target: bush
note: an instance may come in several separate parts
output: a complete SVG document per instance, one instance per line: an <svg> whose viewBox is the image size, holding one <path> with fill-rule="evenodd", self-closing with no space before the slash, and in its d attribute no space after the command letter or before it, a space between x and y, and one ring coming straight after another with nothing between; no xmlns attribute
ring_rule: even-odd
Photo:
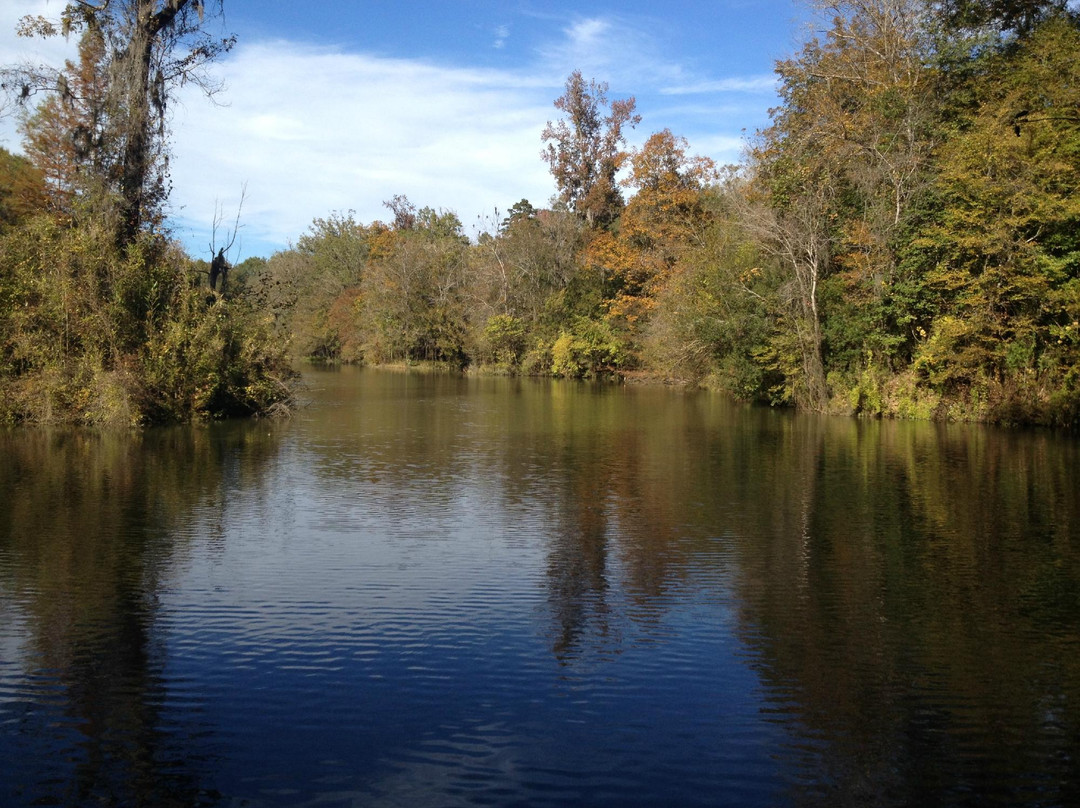
<svg viewBox="0 0 1080 808"><path fill-rule="evenodd" d="M146 234L121 253L106 228L72 227L48 217L38 217L5 232L0 247L0 418L4 422L68 423L122 425L265 413L289 400L290 373L280 341L275 341L268 325L243 304L229 302L194 283L187 258L173 245Z"/></svg>
<svg viewBox="0 0 1080 808"><path fill-rule="evenodd" d="M184 421L193 418L214 418L256 415L269 412L278 404L289 399L288 374L283 345L273 343L271 318L260 318L243 304L211 296L209 305L201 290L177 288L170 315L157 323L140 358L141 408L147 419L153 421Z"/></svg>
<svg viewBox="0 0 1080 808"><path fill-rule="evenodd" d="M610 326L606 323L579 318L570 332L562 331L552 347L552 373L557 376L576 378L612 374L629 363L630 353L626 344L616 336Z"/></svg>
<svg viewBox="0 0 1080 808"><path fill-rule="evenodd" d="M514 367L520 366L526 345L526 325L521 319L508 315L495 315L488 320L482 335L484 360L500 365Z"/></svg>

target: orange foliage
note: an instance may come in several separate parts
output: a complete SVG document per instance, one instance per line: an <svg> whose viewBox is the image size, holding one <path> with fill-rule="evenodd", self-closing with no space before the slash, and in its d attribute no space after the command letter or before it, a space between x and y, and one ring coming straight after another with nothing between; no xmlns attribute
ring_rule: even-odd
<svg viewBox="0 0 1080 808"><path fill-rule="evenodd" d="M688 142L666 130L651 136L640 150L630 157L631 175L625 184L638 189L623 211L617 232L598 232L585 248L585 264L601 270L613 291L608 304L609 315L624 320L630 327L644 321L655 307L658 295L676 273L681 256L696 243L709 218L702 202L702 193L718 175L711 159L687 156Z"/></svg>
<svg viewBox="0 0 1080 808"><path fill-rule="evenodd" d="M110 167L104 164L109 151L104 140L104 108L106 92L105 43L101 31L91 27L79 41L79 64L66 63L61 92L45 100L23 126L24 146L28 157L42 173L46 181L51 205L58 210L68 210L81 176L89 170L100 176L108 174Z"/></svg>
<svg viewBox="0 0 1080 808"><path fill-rule="evenodd" d="M363 349L360 324L363 301L361 290L354 286L341 292L331 304L327 316L327 324L330 331L339 337L339 358L346 362L362 360L363 356Z"/></svg>

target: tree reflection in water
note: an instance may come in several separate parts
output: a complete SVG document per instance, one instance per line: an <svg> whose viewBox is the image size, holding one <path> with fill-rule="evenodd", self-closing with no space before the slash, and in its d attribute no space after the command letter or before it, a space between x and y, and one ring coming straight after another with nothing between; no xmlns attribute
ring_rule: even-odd
<svg viewBox="0 0 1080 808"><path fill-rule="evenodd" d="M17 805L33 794L61 804L205 805L295 787L295 803L340 797L374 803L412 793L445 803L464 793L550 805L584 794L602 801L819 805L1080 804L1080 502L1072 474L1080 459L1077 442L1045 433L808 417L732 406L713 396L670 391L342 371L322 376L317 407L290 426L236 425L109 437L78 433L4 434L0 482L0 779ZM231 517L239 491L256 518ZM325 750L314 747L328 726L338 733Z"/></svg>
<svg viewBox="0 0 1080 808"><path fill-rule="evenodd" d="M0 703L6 729L0 738L4 785L13 801L28 788L40 804L77 805L189 806L215 803L216 795L205 779L213 766L213 748L192 748L191 741L199 736L197 711L176 711L177 683L167 682L167 650L155 621L159 594L186 542L201 542L213 526L198 523L198 516L227 508L229 467L241 466L255 477L275 450L276 440L262 424L112 435L87 432L19 432L0 435L5 463L0 464L0 487L6 504L0 511L0 604L10 626L19 625L30 641L4 662L3 676L23 679L22 687Z"/></svg>
<svg viewBox="0 0 1080 808"><path fill-rule="evenodd" d="M821 419L753 410L741 412L739 429L688 406L659 420L615 395L590 402L589 409L553 416L532 450L552 465L551 479L562 479L548 550L548 588L554 629L553 652L566 662L613 657L641 636L642 621L660 622L673 605L665 591L715 591L730 581L742 637L765 688L765 717L789 734L781 755L794 805L966 804L975 794L982 804L1072 804L1080 799L1080 557L1080 505L1070 472L1079 460L1076 442L1046 433L1005 432L980 427Z"/></svg>

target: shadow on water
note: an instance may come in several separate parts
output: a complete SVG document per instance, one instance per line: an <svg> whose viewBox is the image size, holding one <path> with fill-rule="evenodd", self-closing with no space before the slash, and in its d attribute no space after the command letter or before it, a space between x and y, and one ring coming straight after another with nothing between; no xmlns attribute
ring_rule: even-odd
<svg viewBox="0 0 1080 808"><path fill-rule="evenodd" d="M546 547L547 602L552 615L551 650L558 659L571 660L582 646L604 647L611 626L604 625L612 582L620 584L616 595L644 605L663 597L671 581L685 576L679 557L685 533L696 529L685 509L683 490L693 474L692 458L672 440L696 441L696 434L706 428L699 399L665 390L631 390L615 386L517 379L465 378L453 375L366 372L362 407L355 404L356 372L346 369L314 376L320 402L330 402L331 414L319 413L310 425L311 449L321 454L320 475L333 482L353 484L357 499L370 503L387 487L413 513L437 512L466 482L494 489L488 509L497 511L499 527L524 525L531 540ZM648 623L650 610L631 608L630 613Z"/></svg>
<svg viewBox="0 0 1080 808"><path fill-rule="evenodd" d="M165 671L168 651L156 628L157 600L186 544L214 538L185 528L197 507L227 508L229 489L238 474L257 478L277 450L276 426L225 424L207 428L153 430L138 434L36 431L0 432L0 582L1 641L0 748L5 804L72 805L188 806L213 804L218 797L203 781L214 765L212 747L202 756L190 746L192 715L178 715Z"/></svg>

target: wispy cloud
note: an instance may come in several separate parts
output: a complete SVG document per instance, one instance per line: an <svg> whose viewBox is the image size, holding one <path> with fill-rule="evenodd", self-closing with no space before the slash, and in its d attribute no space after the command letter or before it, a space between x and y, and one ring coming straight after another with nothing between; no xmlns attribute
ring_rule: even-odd
<svg viewBox="0 0 1080 808"><path fill-rule="evenodd" d="M726 93L774 93L777 86L777 77L771 73L767 75L740 77L731 77L713 80L703 80L686 84L663 87L659 89L660 94L671 95L705 94Z"/></svg>
<svg viewBox="0 0 1080 808"><path fill-rule="evenodd" d="M649 20L634 20L613 16L576 18L563 23L558 36L539 48L540 65L548 72L564 77L573 70L580 70L585 77L607 82L618 91L631 91L640 86L650 87L658 80L675 81L682 73L681 68L663 55L661 44L649 31Z"/></svg>
<svg viewBox="0 0 1080 808"><path fill-rule="evenodd" d="M496 206L504 207L525 196L543 205L555 190L540 157L539 133L549 112L551 89L510 73L447 68L416 62L305 48L284 41L240 48L220 69L227 86L228 106L213 106L193 93L186 95L175 121L174 201L177 222L194 233L211 221L214 201L237 195L242 184L249 184L244 216L250 223L245 235L256 242L281 244L303 232L314 217L336 210L354 210L363 222L388 216L381 202L403 192L418 204L455 210L466 222Z"/></svg>

